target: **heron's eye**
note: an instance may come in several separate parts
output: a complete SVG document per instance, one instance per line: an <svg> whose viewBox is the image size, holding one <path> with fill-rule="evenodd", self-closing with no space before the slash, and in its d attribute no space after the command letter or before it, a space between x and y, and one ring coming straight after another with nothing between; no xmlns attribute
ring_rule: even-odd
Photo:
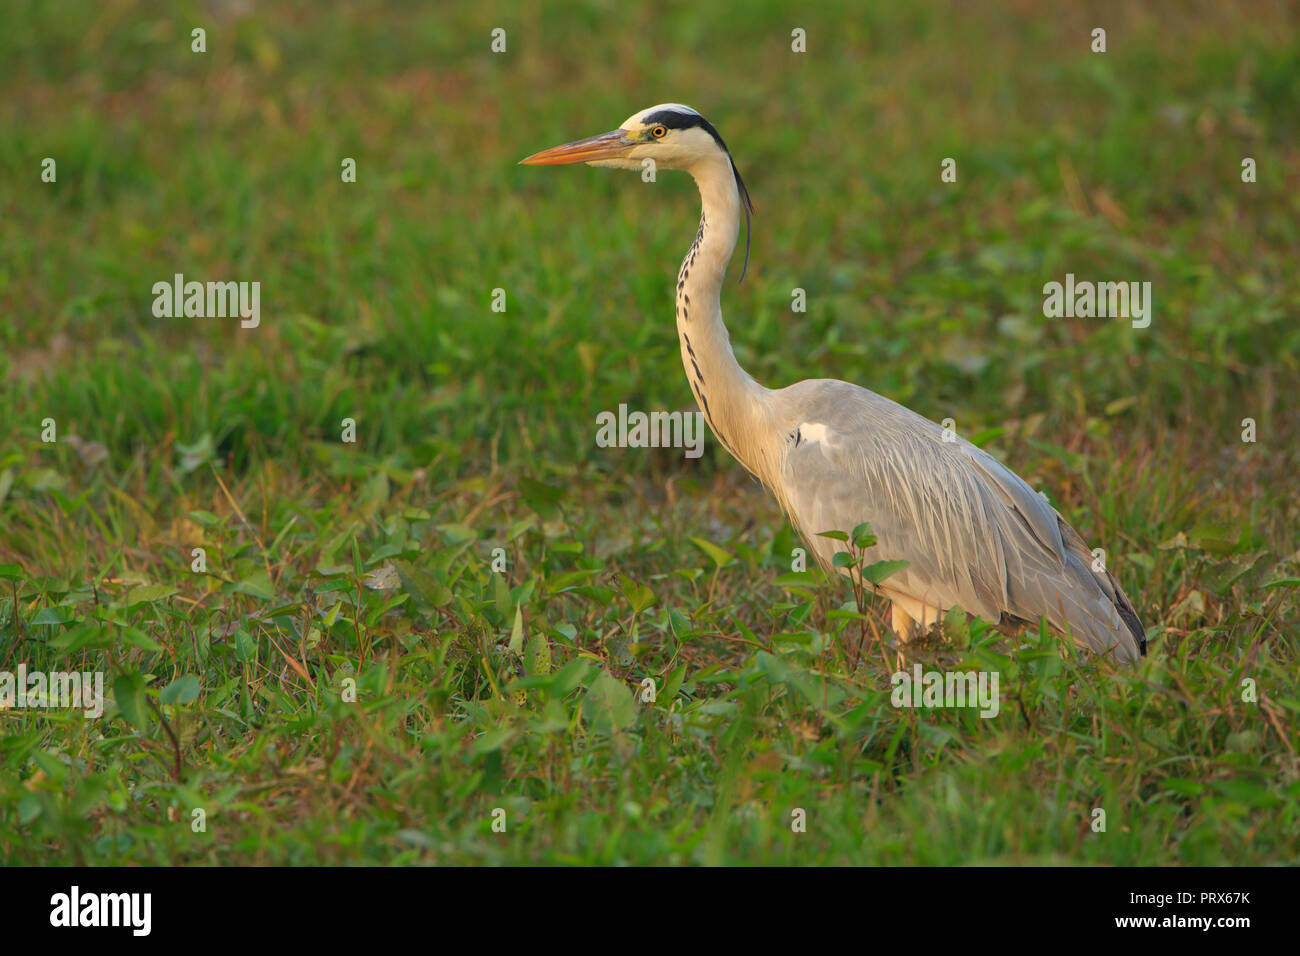
<svg viewBox="0 0 1300 956"><path fill-rule="evenodd" d="M659 139L663 138L667 133L667 129L662 125L657 125L651 129L651 134L654 138Z"/></svg>

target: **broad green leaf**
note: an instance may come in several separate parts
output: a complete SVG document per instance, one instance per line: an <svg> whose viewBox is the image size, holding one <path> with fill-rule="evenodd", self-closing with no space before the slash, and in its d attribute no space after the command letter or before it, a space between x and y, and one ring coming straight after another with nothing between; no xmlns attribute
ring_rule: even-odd
<svg viewBox="0 0 1300 956"><path fill-rule="evenodd" d="M410 595L416 607L422 610L432 610L443 606L451 601L453 596L452 592L431 573L408 562L399 560L393 562L405 590Z"/></svg>
<svg viewBox="0 0 1300 956"><path fill-rule="evenodd" d="M519 491L521 496L531 509L544 517L554 512L557 504L563 499L565 492L563 488L551 486L535 480L526 476L520 476L519 481Z"/></svg>
<svg viewBox="0 0 1300 956"><path fill-rule="evenodd" d="M845 693L839 685L819 675L815 675L793 663L790 658L771 654L765 651L759 651L755 659L760 669L771 681L783 684L799 694L809 704L818 709L831 709L845 699Z"/></svg>
<svg viewBox="0 0 1300 956"><path fill-rule="evenodd" d="M474 529L462 523L446 523L437 526L447 544L453 546L477 540L478 534Z"/></svg>
<svg viewBox="0 0 1300 956"><path fill-rule="evenodd" d="M552 594L556 594L565 589L585 583L602 572L598 569L583 569L551 575L545 582L548 592Z"/></svg>
<svg viewBox="0 0 1300 956"><path fill-rule="evenodd" d="M230 587L229 590L234 593L244 593L265 600L273 600L276 596L275 589L268 571L261 569Z"/></svg>
<svg viewBox="0 0 1300 956"><path fill-rule="evenodd" d="M656 692L656 702L668 708L679 692L686 674L686 665L682 664L672 671Z"/></svg>
<svg viewBox="0 0 1300 956"><path fill-rule="evenodd" d="M510 638L508 644L508 649L513 653L517 655L522 654L524 647L524 630L522 616L522 609L521 605L516 604L515 608L514 619Z"/></svg>
<svg viewBox="0 0 1300 956"><path fill-rule="evenodd" d="M25 825L30 823L40 816L44 808L44 800L41 793L31 792L24 795L17 803L18 816L19 822Z"/></svg>
<svg viewBox="0 0 1300 956"><path fill-rule="evenodd" d="M200 686L197 678L188 674L180 677L165 686L159 693L159 701L163 704L185 704L194 700L198 695Z"/></svg>
<svg viewBox="0 0 1300 956"><path fill-rule="evenodd" d="M123 716L139 731L146 732L148 728L148 714L145 699L146 690L143 678L138 671L116 677L113 683L114 694L117 705Z"/></svg>
<svg viewBox="0 0 1300 956"><path fill-rule="evenodd" d="M634 614L638 614L642 611L654 605L657 599L654 593L650 588L635 582L626 576L621 576L619 580L619 586L632 608Z"/></svg>
<svg viewBox="0 0 1300 956"><path fill-rule="evenodd" d="M245 628L239 626L234 635L234 645L236 657L239 661L247 663L253 660L256 654L257 642Z"/></svg>
<svg viewBox="0 0 1300 956"><path fill-rule="evenodd" d="M570 662L558 671L550 683L551 692L554 696L561 697L567 694L586 680L594 667L588 660L578 658Z"/></svg>
<svg viewBox="0 0 1300 956"><path fill-rule="evenodd" d="M163 650L162 646L138 628L130 626L124 626L119 631L118 638L123 643L149 651L154 652Z"/></svg>
<svg viewBox="0 0 1300 956"><path fill-rule="evenodd" d="M525 646L524 665L526 673L532 676L543 676L550 673L552 664L551 654L549 644L545 636L539 633L535 633L528 638Z"/></svg>
<svg viewBox="0 0 1300 956"><path fill-rule="evenodd" d="M29 623L30 626L47 626L67 624L76 619L77 615L76 610L70 607L60 606L40 609L32 618Z"/></svg>
<svg viewBox="0 0 1300 956"><path fill-rule="evenodd" d="M37 750L32 755L35 762L55 783L62 784L68 776L68 765L61 759L57 753L44 750Z"/></svg>
<svg viewBox="0 0 1300 956"><path fill-rule="evenodd" d="M492 579L493 606L498 615L501 622L509 620L513 609L516 605L505 575L494 573Z"/></svg>
<svg viewBox="0 0 1300 956"><path fill-rule="evenodd" d="M668 612L668 619L674 635L684 641L694 637L694 630L688 618L676 607L669 607Z"/></svg>
<svg viewBox="0 0 1300 956"><path fill-rule="evenodd" d="M474 739L471 749L474 756L482 756L498 750L513 739L517 731L513 728L508 727L490 730Z"/></svg>
<svg viewBox="0 0 1300 956"><path fill-rule="evenodd" d="M584 699L583 714L590 720L597 731L607 733L619 731L629 726L636 720L637 707L631 690L602 668L595 679L589 686Z"/></svg>
<svg viewBox="0 0 1300 956"><path fill-rule="evenodd" d="M794 572L781 575L773 582L776 586L784 588L809 588L816 587L818 583L817 575L808 571Z"/></svg>
<svg viewBox="0 0 1300 956"><path fill-rule="evenodd" d="M735 560L733 555L709 541L698 537L690 537L691 542L711 559L717 568L721 568Z"/></svg>
<svg viewBox="0 0 1300 956"><path fill-rule="evenodd" d="M70 628L66 631L48 642L50 647L69 653L88 647L107 647L111 645L111 639L108 630L100 623L93 621L88 621Z"/></svg>
<svg viewBox="0 0 1300 956"><path fill-rule="evenodd" d="M902 560L886 560L876 562L861 568L860 572L864 578L874 584L878 584L893 574L907 567L909 562Z"/></svg>
<svg viewBox="0 0 1300 956"><path fill-rule="evenodd" d="M996 426L981 431L973 435L969 438L969 442L979 448L983 448L990 442L1006 433L1009 430L1004 426Z"/></svg>

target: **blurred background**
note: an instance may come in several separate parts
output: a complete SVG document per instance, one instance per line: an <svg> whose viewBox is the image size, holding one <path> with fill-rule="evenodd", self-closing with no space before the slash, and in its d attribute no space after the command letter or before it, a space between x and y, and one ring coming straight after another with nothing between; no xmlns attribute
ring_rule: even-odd
<svg viewBox="0 0 1300 956"><path fill-rule="evenodd" d="M0 831L16 834L5 859L124 862L632 861L1261 863L1295 859L1295 674L1300 268L1300 15L1294 2L739 3L71 2L8 0L0 39L0 664L107 669L114 738L82 721L7 714L0 756L23 774L0 782ZM847 589L790 579L793 534L772 500L710 438L704 455L596 446L598 412L692 408L679 357L671 290L699 217L689 176L515 165L536 150L612 128L635 110L667 100L697 107L724 136L756 202L748 276L722 299L737 357L765 385L836 376L874 389L986 446L1036 487L1109 559L1148 626L1154 652L1131 692L1065 701L1054 646L1012 659L960 620L946 650L1017 681L1019 710L996 724L953 709L916 720L889 705L885 671L847 659L860 625L837 611ZM1155 313L1145 330L1122 320L1043 317L1043 286L1070 273L1085 281L1151 282ZM154 283L186 280L260 282L261 320L154 317ZM1100 793L1144 815L1101 842L1079 828ZM482 838L487 811L502 804L542 822L509 843ZM170 815L207 799L228 816L200 840ZM1274 709L1229 701L1247 657ZM649 674L679 712L639 710L628 690ZM828 825L790 841L788 806L820 806ZM368 709L339 702L337 681L355 672ZM177 725L175 755L145 704ZM1043 813L1025 814L1024 793L1055 794ZM202 544L211 565L195 574L190 555Z"/></svg>
<svg viewBox="0 0 1300 956"><path fill-rule="evenodd" d="M738 359L773 387L809 376L844 377L944 419L1070 496L1075 453L1128 462L1124 483L1154 459L1202 472L1199 495L1251 494L1256 482L1282 481L1294 465L1297 379L1297 134L1300 70L1293 3L1074 4L729 4L261 3L116 3L12 3L0 44L1 212L0 498L57 488L72 494L102 471L114 485L133 472L152 509L180 489L180 477L213 460L244 476L256 462L341 482L417 470L435 490L500 469L545 479L591 478L736 475L715 442L699 463L671 453L606 453L594 445L594 415L602 409L692 407L679 362L670 294L678 263L695 230L698 201L688 177L670 172L651 188L615 170L517 168L522 155L612 127L638 107L674 100L698 107L724 135L757 203L749 277L723 296ZM1154 322L1143 331L1116 320L1043 318L1041 286L1069 272L1081 279L1153 282ZM180 273L191 279L261 282L262 326L250 331L227 319L154 318L152 284ZM92 446L88 455L33 442L45 417ZM357 447L341 448L336 436L344 417L360 421ZM1294 495L1283 495L1265 519L1268 526L1294 516ZM1266 454L1238 440L1245 417L1255 419ZM957 159L958 183L940 183L942 158ZM793 288L807 290L808 312L790 311ZM40 181L43 157L57 160L57 182ZM1257 183L1240 181L1245 156L1257 162ZM356 183L341 182L342 159L356 159ZM1106 53L1090 52L1095 27L1106 29ZM194 27L206 30L206 53L191 51ZM791 52L793 29L805 30L806 53ZM496 288L505 290L507 312L490 311ZM1090 481L1119 480L1103 467Z"/></svg>

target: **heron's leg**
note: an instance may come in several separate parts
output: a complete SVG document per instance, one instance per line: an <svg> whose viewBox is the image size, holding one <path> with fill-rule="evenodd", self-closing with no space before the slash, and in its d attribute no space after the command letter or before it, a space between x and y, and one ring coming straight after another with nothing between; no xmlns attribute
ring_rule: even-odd
<svg viewBox="0 0 1300 956"><path fill-rule="evenodd" d="M898 601L892 601L891 606L891 626L901 642L908 642L914 638L918 630L918 623L901 605Z"/></svg>
<svg viewBox="0 0 1300 956"><path fill-rule="evenodd" d="M924 635L942 616L941 610L904 595L895 593L890 595L892 612L891 622L892 627L902 641L908 641L916 637Z"/></svg>

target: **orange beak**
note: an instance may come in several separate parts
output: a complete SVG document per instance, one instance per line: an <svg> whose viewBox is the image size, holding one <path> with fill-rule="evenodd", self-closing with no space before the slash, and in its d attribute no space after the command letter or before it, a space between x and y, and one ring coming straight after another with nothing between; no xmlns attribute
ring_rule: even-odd
<svg viewBox="0 0 1300 956"><path fill-rule="evenodd" d="M520 164L535 165L555 165L580 163L622 158L626 151L637 143L627 138L627 130L617 129L606 133L554 147L534 154L520 161Z"/></svg>

